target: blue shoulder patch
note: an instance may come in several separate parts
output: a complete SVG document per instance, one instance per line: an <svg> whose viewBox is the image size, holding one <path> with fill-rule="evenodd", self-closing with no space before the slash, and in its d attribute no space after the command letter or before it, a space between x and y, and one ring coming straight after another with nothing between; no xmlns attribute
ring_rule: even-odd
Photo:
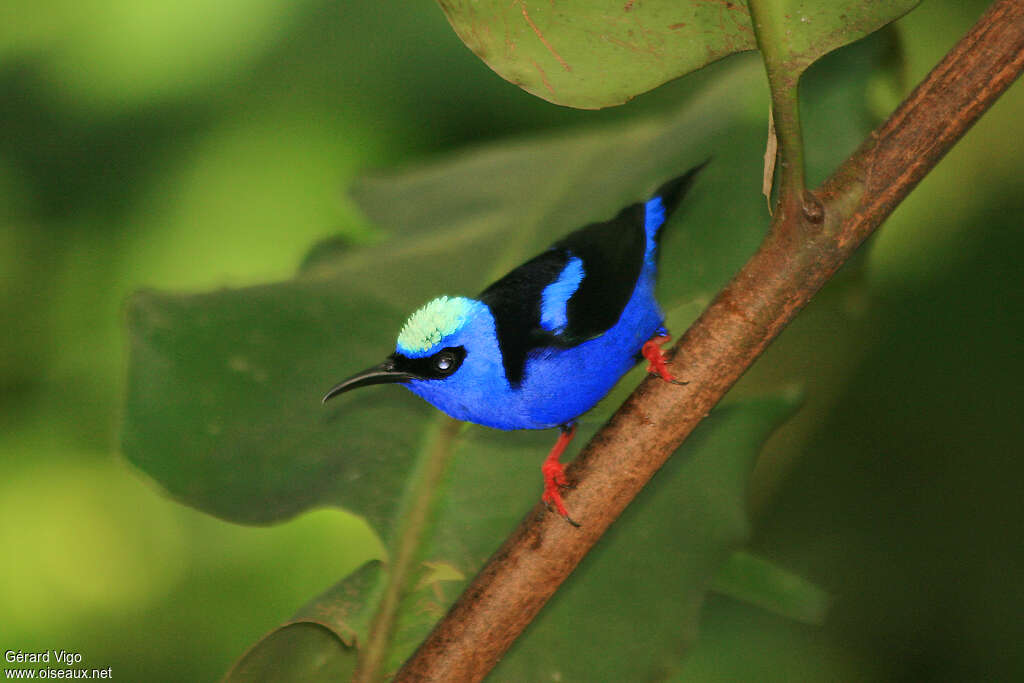
<svg viewBox="0 0 1024 683"><path fill-rule="evenodd" d="M648 236L653 236L658 231L665 221L665 208L661 196L655 196L645 203L645 231Z"/></svg>
<svg viewBox="0 0 1024 683"><path fill-rule="evenodd" d="M582 260L578 257L572 256L556 280L543 289L541 299L541 311L540 324L543 329L556 333L560 333L568 326L567 309L567 302L577 290L584 277L584 269Z"/></svg>

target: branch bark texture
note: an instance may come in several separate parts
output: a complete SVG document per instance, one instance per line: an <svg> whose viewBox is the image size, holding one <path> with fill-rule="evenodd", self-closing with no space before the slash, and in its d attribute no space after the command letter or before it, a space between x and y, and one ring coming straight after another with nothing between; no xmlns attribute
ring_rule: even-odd
<svg viewBox="0 0 1024 683"><path fill-rule="evenodd" d="M761 247L674 347L673 373L690 381L683 387L652 379L646 379L568 468L569 479L577 486L565 495L574 515L585 523L576 529L538 504L490 560L443 619L395 677L395 681L476 681L483 678L637 493L796 314L1024 69L1024 0L999 0L899 107L815 193L802 193L802 211L780 213Z"/></svg>

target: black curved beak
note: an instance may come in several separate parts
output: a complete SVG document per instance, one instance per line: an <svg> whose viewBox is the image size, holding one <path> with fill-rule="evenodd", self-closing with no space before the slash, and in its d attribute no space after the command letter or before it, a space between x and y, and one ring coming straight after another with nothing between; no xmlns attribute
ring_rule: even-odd
<svg viewBox="0 0 1024 683"><path fill-rule="evenodd" d="M375 384L398 383L403 383L417 377L415 375L395 369L395 363L391 358L384 362L354 375L344 380L331 388L323 398L322 403L341 393L354 389Z"/></svg>

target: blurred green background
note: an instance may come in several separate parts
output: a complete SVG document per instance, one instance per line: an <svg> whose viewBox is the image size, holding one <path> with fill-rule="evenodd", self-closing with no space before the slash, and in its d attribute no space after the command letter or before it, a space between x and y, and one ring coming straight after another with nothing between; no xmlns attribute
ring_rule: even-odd
<svg viewBox="0 0 1024 683"><path fill-rule="evenodd" d="M92 0L7 5L0 10L0 314L0 550L0 649L80 651L87 666L112 667L117 681L214 680L256 639L380 548L361 521L325 509L267 530L231 525L175 504L118 458L116 436L125 360L122 302L139 286L192 291L287 278L315 239L338 234L357 244L377 237L343 192L358 173L426 161L482 142L667 111L729 64L718 64L609 111L574 111L544 103L498 78L461 44L433 3L342 3L317 0L255 0L214 3ZM828 622L821 628L799 625L723 598L711 598L685 680L1012 680L1024 677L1024 568L1020 393L1023 378L1024 290L1020 261L1024 207L1024 92L1017 84L918 188L865 251L771 348L737 391L784 385L805 386L807 405L767 446L752 489L756 551L824 586L835 598ZM858 117L867 132L972 24L987 3L935 0L910 13L895 28L830 56L808 73L804 93L810 179L819 182L859 140L835 137L836 122ZM760 178L736 178L735 192L759 192Z"/></svg>

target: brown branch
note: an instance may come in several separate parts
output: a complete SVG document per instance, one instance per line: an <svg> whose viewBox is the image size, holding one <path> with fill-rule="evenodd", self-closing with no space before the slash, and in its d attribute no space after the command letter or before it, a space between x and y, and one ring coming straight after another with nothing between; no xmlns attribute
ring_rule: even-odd
<svg viewBox="0 0 1024 683"><path fill-rule="evenodd" d="M482 679L641 488L793 317L1024 69L1024 0L998 0L884 124L813 194L807 193L803 214L778 219L761 247L676 345L673 372L690 380L684 388L651 378L643 383L572 464L568 473L578 486L565 496L583 526L576 529L538 505L493 557L397 675L396 681L476 681Z"/></svg>

